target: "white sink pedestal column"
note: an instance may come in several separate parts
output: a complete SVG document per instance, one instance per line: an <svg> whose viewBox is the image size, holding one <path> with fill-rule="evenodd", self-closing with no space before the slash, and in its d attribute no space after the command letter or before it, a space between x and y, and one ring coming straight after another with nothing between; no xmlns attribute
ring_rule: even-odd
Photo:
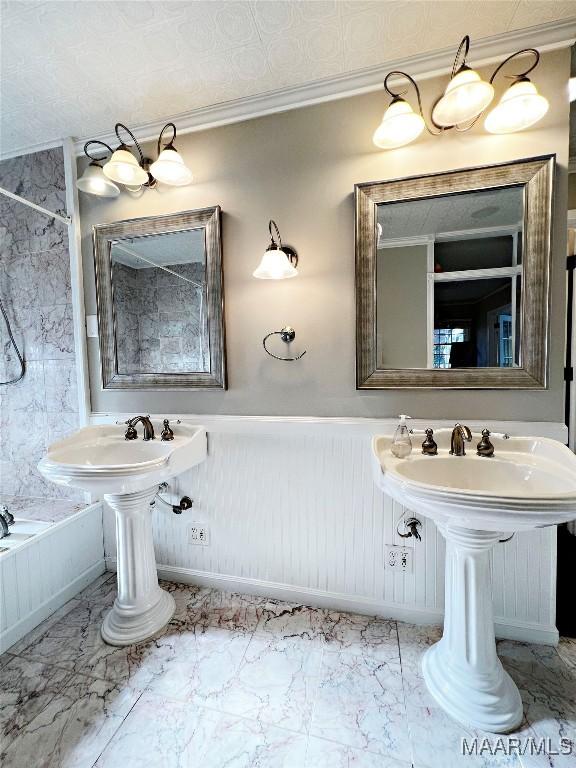
<svg viewBox="0 0 576 768"><path fill-rule="evenodd" d="M169 622L175 611L174 597L159 587L158 582L152 534L150 503L158 491L156 486L127 495L107 494L103 497L115 512L116 519L118 595L110 612L106 615L101 630L102 638L111 645L122 646L145 640L156 633Z"/></svg>
<svg viewBox="0 0 576 768"><path fill-rule="evenodd" d="M475 530L446 525L438 525L446 541L445 598L444 632L442 639L428 650L423 657L423 672L428 689L439 704L448 714L461 723L490 732L501 733L509 732L519 726L523 718L522 700L516 685L504 669L496 653L492 601L490 562L490 551L504 534Z"/></svg>

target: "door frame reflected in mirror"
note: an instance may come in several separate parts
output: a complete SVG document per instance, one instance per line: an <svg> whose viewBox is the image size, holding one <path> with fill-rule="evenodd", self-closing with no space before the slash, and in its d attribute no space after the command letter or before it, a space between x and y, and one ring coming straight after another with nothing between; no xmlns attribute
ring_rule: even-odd
<svg viewBox="0 0 576 768"><path fill-rule="evenodd" d="M548 358L551 225L555 154L513 162L388 181L364 183L355 185L356 323L356 389L423 388L472 389L545 389L548 384ZM376 280L378 243L378 206L387 203L406 202L462 193L503 189L520 186L523 191L523 238L521 296L521 325L519 365L513 367L453 368L383 368L378 365Z"/></svg>

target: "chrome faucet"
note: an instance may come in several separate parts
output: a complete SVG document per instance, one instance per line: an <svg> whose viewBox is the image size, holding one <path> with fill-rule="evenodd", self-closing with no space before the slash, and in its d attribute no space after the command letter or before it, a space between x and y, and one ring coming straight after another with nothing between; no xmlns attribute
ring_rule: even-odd
<svg viewBox="0 0 576 768"><path fill-rule="evenodd" d="M135 426L137 423L141 422L143 426L143 437L144 441L147 441L155 439L155 435L153 426L149 416L136 416L125 422L128 426L125 435L125 440L132 440L137 439L138 435Z"/></svg>
<svg viewBox="0 0 576 768"><path fill-rule="evenodd" d="M468 426L456 423L452 433L450 454L457 456L466 456L465 447L465 442L472 442L472 435Z"/></svg>

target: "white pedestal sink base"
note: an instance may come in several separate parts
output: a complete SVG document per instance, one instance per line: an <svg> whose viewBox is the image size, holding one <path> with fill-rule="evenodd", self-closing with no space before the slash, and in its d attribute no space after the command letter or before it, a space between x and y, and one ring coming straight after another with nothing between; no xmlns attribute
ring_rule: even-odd
<svg viewBox="0 0 576 768"><path fill-rule="evenodd" d="M429 691L443 709L456 720L466 725L490 732L503 733L513 730L523 721L522 699L515 684L503 668L496 652L491 594L490 551L500 538L500 533L473 530L451 526L438 526L447 541L445 583L445 617L443 638L425 653L423 660L423 673Z"/></svg>
<svg viewBox="0 0 576 768"><path fill-rule="evenodd" d="M101 631L104 641L112 645L123 646L147 639L164 627L174 614L175 606L173 597L159 587L158 582L152 535L150 503L157 492L157 486L126 495L104 495L105 499L115 512L116 518L118 595L111 610L105 617Z"/></svg>

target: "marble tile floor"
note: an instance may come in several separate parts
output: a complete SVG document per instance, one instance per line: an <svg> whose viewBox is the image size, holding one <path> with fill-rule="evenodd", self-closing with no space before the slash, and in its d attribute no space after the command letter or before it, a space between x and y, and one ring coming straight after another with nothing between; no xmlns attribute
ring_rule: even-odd
<svg viewBox="0 0 576 768"><path fill-rule="evenodd" d="M429 696L421 676L419 661L422 652L440 637L440 629L315 608L258 597L163 582L176 599L176 613L170 624L151 640L124 649L105 645L99 636L100 623L115 597L115 575L107 573L0 657L0 765L4 768L414 768L483 768L509 766L520 768L563 768L576 765L576 642L565 639L558 648L499 641L500 657L522 692L526 717L518 737L548 740L548 746L559 746L561 738L573 741L573 755L506 756L502 754L461 755L461 738L496 738L461 726L443 713Z"/></svg>

